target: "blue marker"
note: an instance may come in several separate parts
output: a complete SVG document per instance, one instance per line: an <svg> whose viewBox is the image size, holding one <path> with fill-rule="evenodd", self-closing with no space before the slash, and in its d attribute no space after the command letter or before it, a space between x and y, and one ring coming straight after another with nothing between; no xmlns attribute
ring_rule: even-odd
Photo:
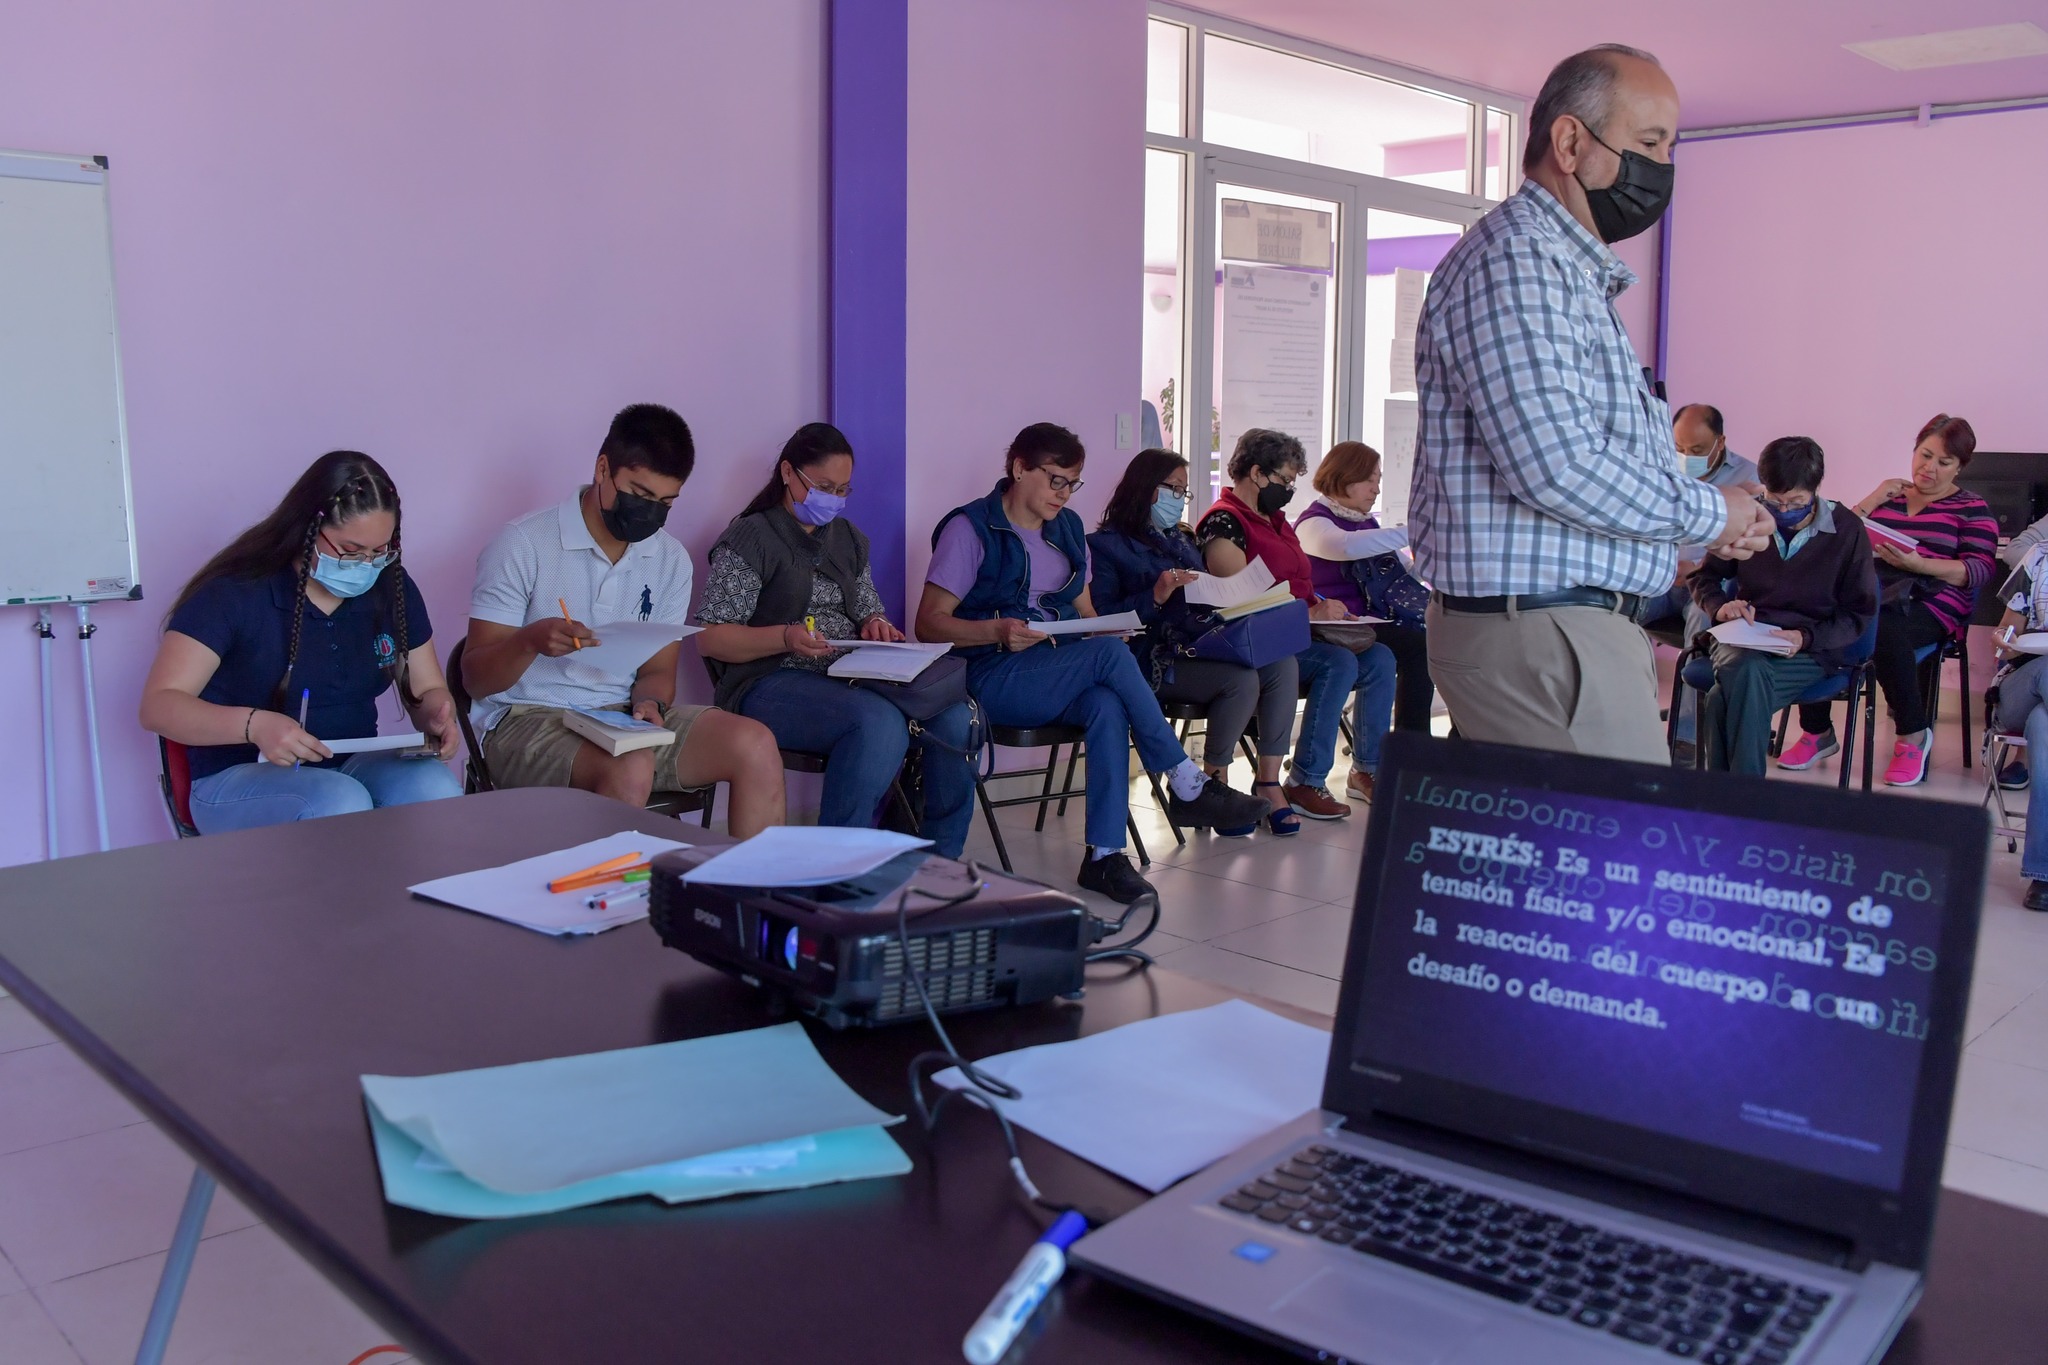
<svg viewBox="0 0 2048 1365"><path fill-rule="evenodd" d="M1064 1274L1066 1250L1088 1230L1084 1215L1071 1211L1064 1213L1031 1248L963 1341L964 1356L973 1365L992 1365L1003 1356L1046 1295Z"/></svg>

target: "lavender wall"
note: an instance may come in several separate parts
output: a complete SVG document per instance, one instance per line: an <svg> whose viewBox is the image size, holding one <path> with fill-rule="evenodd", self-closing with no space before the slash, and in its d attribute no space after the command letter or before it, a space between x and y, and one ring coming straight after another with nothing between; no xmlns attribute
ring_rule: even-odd
<svg viewBox="0 0 2048 1365"><path fill-rule="evenodd" d="M1749 454L1780 434L1809 434L1828 451L1828 492L1860 499L1881 479L1904 476L1916 429L1940 409L1970 418L1984 450L2048 450L2048 391L2037 375L2048 346L2048 256L2041 248L2041 224L2048 219L2048 183L2037 173L2048 137L2048 110L1941 119L1924 128L1912 124L1791 133L1680 146L1672 262L1669 374L1674 400L1712 401L1726 412L1731 444Z"/></svg>
<svg viewBox="0 0 2048 1365"><path fill-rule="evenodd" d="M761 479L782 438L824 410L823 0L760 0L744 5L477 3L304 6L213 0L177 6L34 0L11 8L0 54L0 146L110 155L113 171L114 239L146 603L104 606L96 655L116 842L162 838L154 747L132 718L162 612L181 581L224 539L268 508L308 459L332 446L362 447L387 462L406 496L408 561L426 592L443 649L461 634L475 550L505 518L567 495L619 405L646 398L673 403L697 430L701 465L672 524L698 555ZM41 856L34 650L22 611L1 612L0 863ZM67 854L91 846L74 640L59 640L60 758ZM1136 268L1138 226L1119 230ZM1135 367L1136 334L1117 343ZM1131 126L1142 82L1130 81Z"/></svg>
<svg viewBox="0 0 2048 1365"><path fill-rule="evenodd" d="M1004 0L1000 3L910 0L907 563L909 596L914 603L929 556L929 532L946 510L989 489L1001 472L1003 450L1019 428L1038 419L1073 427L1090 450L1087 485L1074 504L1091 525L1132 451L1115 449L1115 413L1138 411L1142 339L1143 148L1145 29L1143 0Z"/></svg>

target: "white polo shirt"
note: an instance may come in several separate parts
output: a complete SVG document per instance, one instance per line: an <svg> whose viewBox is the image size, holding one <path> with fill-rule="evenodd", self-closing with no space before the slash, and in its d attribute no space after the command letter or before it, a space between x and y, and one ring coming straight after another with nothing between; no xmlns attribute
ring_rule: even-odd
<svg viewBox="0 0 2048 1365"><path fill-rule="evenodd" d="M576 620L594 628L615 621L644 619L681 626L688 622L693 573L689 552L665 530L630 546L614 565L596 543L583 519L580 490L567 502L526 515L505 527L479 555L470 616L477 620L516 628L561 614L563 602ZM626 702L634 676L580 663L574 653L557 658L537 657L511 689L474 701L473 720L479 732L488 731L511 704L596 707Z"/></svg>

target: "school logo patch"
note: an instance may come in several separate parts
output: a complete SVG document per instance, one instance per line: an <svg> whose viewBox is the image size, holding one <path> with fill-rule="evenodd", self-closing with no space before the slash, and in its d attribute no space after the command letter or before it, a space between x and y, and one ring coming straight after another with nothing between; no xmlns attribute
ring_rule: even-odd
<svg viewBox="0 0 2048 1365"><path fill-rule="evenodd" d="M395 642L389 633L380 633L373 639L373 650L378 666L389 666L395 659Z"/></svg>

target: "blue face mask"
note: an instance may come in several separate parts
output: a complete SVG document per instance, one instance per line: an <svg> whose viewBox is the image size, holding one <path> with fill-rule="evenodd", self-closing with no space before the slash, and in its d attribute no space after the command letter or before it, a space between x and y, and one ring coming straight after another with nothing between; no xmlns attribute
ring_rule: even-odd
<svg viewBox="0 0 2048 1365"><path fill-rule="evenodd" d="M347 599L359 596L373 587L390 561L387 555L368 562L341 560L320 552L310 577L337 597Z"/></svg>
<svg viewBox="0 0 2048 1365"><path fill-rule="evenodd" d="M1707 456L1684 455L1682 459L1684 471L1688 477L1695 479L1704 479L1708 473L1711 465L1711 458Z"/></svg>
<svg viewBox="0 0 2048 1365"><path fill-rule="evenodd" d="M1811 504L1794 508L1781 508L1767 504L1767 509L1771 513L1779 533L1789 539L1813 513L1814 509Z"/></svg>
<svg viewBox="0 0 2048 1365"><path fill-rule="evenodd" d="M1181 523L1187 504L1186 497L1163 488L1156 493L1151 508L1151 519L1155 527L1163 531L1171 529Z"/></svg>

